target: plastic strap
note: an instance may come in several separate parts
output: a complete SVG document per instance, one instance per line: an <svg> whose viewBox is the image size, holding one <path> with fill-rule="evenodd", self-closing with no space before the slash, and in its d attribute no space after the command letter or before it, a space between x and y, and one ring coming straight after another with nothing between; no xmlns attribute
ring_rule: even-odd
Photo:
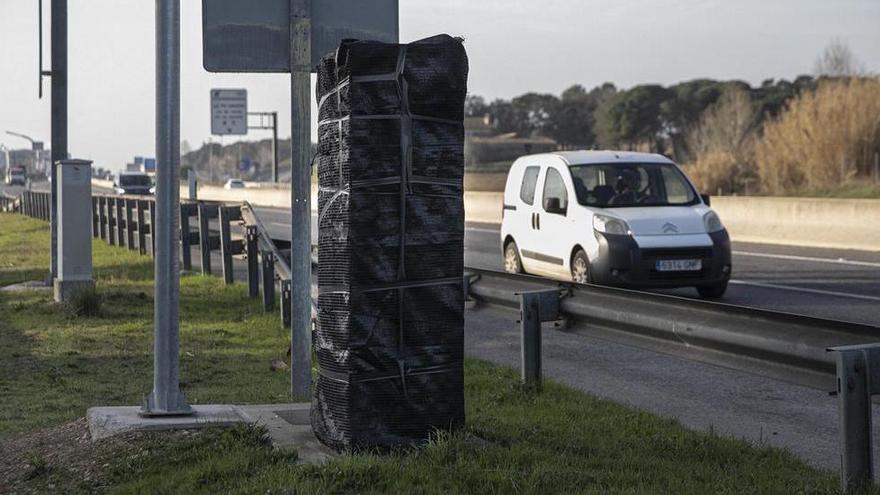
<svg viewBox="0 0 880 495"><path fill-rule="evenodd" d="M319 368L319 374L329 379L346 384L360 383L402 378L402 385L406 390L406 385L404 376L414 376L446 373L456 371L463 363L458 361L441 365L437 365L421 367L405 367L405 372L377 372L362 374L353 377L350 373L345 373Z"/></svg>

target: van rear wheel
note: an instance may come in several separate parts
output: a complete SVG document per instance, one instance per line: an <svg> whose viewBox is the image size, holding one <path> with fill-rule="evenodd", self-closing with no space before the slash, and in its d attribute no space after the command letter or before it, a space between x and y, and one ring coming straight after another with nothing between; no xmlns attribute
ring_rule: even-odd
<svg viewBox="0 0 880 495"><path fill-rule="evenodd" d="M582 284L587 284L591 283L592 279L590 271L590 265L589 260L585 252L581 249L579 249L572 258L571 265L571 275L574 282Z"/></svg>
<svg viewBox="0 0 880 495"><path fill-rule="evenodd" d="M511 241L505 246L504 253L504 267L506 272L520 274L524 272L519 254L518 248L515 241Z"/></svg>

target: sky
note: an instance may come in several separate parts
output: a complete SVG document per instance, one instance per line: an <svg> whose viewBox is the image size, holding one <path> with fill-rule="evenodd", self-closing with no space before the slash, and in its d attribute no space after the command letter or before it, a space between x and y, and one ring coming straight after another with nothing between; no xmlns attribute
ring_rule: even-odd
<svg viewBox="0 0 880 495"><path fill-rule="evenodd" d="M411 41L443 32L464 38L470 61L469 92L491 98L508 98L530 91L557 93L576 83L589 88L607 81L624 88L643 83L670 84L695 78L740 79L756 85L767 78L792 78L812 71L815 59L832 39L844 41L869 72L880 73L880 0L503 0L400 0L400 41ZM94 160L94 165L118 171L134 156L154 156L154 65L154 2L149 0L69 0L69 150L74 157ZM280 137L290 136L290 94L289 74L208 74L201 66L201 0L181 0L181 138L195 147L210 139L220 142L220 137L210 137L210 88L247 88L249 111L279 111ZM4 134L7 129L49 142L50 104L48 97L37 99L37 29L36 0L0 0L0 143L12 148L28 147L27 141ZM44 1L44 69L49 69L49 0ZM269 131L250 131L247 140L268 138ZM226 145L240 138L228 136L221 140ZM44 94L48 95L49 79L44 82Z"/></svg>

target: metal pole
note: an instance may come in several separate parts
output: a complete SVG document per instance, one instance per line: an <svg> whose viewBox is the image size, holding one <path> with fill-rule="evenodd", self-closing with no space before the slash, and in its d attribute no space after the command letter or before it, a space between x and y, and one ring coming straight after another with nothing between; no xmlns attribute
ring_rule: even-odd
<svg viewBox="0 0 880 495"><path fill-rule="evenodd" d="M67 0L52 0L51 7L51 160L53 164L66 159L68 154L67 137L67 116L68 112L67 97L67 78L68 72L67 61ZM50 228L51 232L50 263L51 283L57 276L57 213L57 176L56 167L52 166L51 171Z"/></svg>
<svg viewBox="0 0 880 495"><path fill-rule="evenodd" d="M871 445L871 406L867 380L866 363L862 352L841 353L838 354L839 402L840 432L842 441L841 466L841 480L843 491L847 493L863 488L873 481L873 471Z"/></svg>
<svg viewBox="0 0 880 495"><path fill-rule="evenodd" d="M291 377L293 398L302 400L311 397L311 272L310 195L311 134L310 95L311 55L310 38L310 0L290 0L291 46L291 77L292 127L291 140L292 150L291 173L291 300L292 309L291 328L292 336Z"/></svg>
<svg viewBox="0 0 880 495"><path fill-rule="evenodd" d="M157 219L154 223L156 239L154 314L154 387L139 413L145 416L174 415L187 415L193 412L179 388L179 260L178 256L179 168L180 155L179 151L180 37L180 0L156 0L156 154L157 160L156 213Z"/></svg>
<svg viewBox="0 0 880 495"><path fill-rule="evenodd" d="M521 295L521 378L524 385L535 387L539 387L542 379L541 352L541 346L542 334L540 314L540 297L533 293Z"/></svg>
<svg viewBox="0 0 880 495"><path fill-rule="evenodd" d="M278 112L271 112L272 122L272 151L273 159L272 180L273 184L278 182L279 157L278 148Z"/></svg>

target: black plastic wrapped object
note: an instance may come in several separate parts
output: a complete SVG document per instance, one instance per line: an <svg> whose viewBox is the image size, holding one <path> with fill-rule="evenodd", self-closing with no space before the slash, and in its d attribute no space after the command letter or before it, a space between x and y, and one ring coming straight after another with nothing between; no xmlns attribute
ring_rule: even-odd
<svg viewBox="0 0 880 495"><path fill-rule="evenodd" d="M418 444L429 438L433 430L454 428L464 424L463 363L463 240L464 232L463 183L463 114L468 68L467 57L461 41L444 34L405 45L349 40L321 62L318 79L319 123L318 167L319 181L318 323L314 340L320 370L312 404L312 426L319 439L335 449L388 448Z"/></svg>

